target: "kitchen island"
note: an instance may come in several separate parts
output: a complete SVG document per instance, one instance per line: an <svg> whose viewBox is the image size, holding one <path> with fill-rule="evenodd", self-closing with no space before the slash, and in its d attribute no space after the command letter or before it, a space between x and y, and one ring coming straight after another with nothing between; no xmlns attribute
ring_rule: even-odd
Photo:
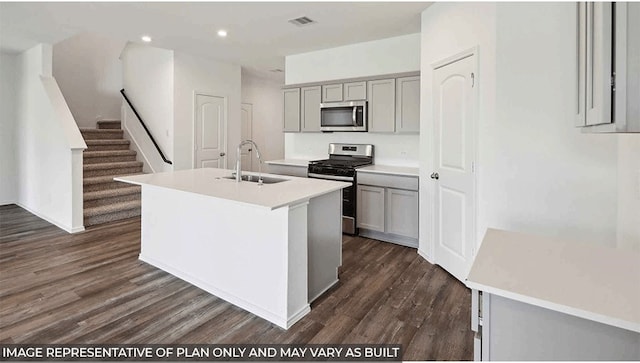
<svg viewBox="0 0 640 363"><path fill-rule="evenodd" d="M115 180L142 186L141 241L140 259L281 327L287 329L310 311L310 303L338 281L337 270L341 264L342 212L342 189L350 183L264 174L273 183L261 185L248 181L237 182L230 178L232 170L205 168L162 173L119 177Z"/></svg>

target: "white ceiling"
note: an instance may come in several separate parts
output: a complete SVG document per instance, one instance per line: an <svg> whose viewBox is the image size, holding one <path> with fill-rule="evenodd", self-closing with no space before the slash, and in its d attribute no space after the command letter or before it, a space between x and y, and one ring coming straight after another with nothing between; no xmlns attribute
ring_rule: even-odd
<svg viewBox="0 0 640 363"><path fill-rule="evenodd" d="M42 3L1 2L0 7L0 50L14 53L23 51L40 42L53 44L80 32L87 31L109 36L113 38L139 42L142 35L147 34L153 37L152 45L242 65L250 72L281 78L282 74L275 74L268 71L277 68L284 69L284 56L355 43L420 32L420 13L431 3L423 2L244 2L149 3L103 2ZM306 16L316 21L314 25L300 27L290 24L288 19ZM225 39L217 37L216 32L222 28L229 32Z"/></svg>

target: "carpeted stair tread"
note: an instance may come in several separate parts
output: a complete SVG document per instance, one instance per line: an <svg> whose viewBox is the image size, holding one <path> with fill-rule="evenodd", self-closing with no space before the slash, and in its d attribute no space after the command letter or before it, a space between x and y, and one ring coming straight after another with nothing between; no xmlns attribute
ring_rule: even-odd
<svg viewBox="0 0 640 363"><path fill-rule="evenodd" d="M100 151L84 151L83 156L83 164L93 164L100 163L117 162L136 161L136 151L130 150L104 150Z"/></svg>
<svg viewBox="0 0 640 363"><path fill-rule="evenodd" d="M140 216L141 212L141 208L132 209L126 210L110 213L93 216L83 218L85 227L89 227L100 224L109 223Z"/></svg>
<svg viewBox="0 0 640 363"><path fill-rule="evenodd" d="M95 158L115 156L127 156L131 155L135 156L136 155L136 151L130 150L106 150L102 151L84 151L83 156L85 158Z"/></svg>
<svg viewBox="0 0 640 363"><path fill-rule="evenodd" d="M121 121L119 120L102 120L97 122L97 128L100 129L121 129Z"/></svg>
<svg viewBox="0 0 640 363"><path fill-rule="evenodd" d="M137 168L142 168L144 162L134 161L128 161L126 162L111 162L105 163L89 164L83 165L83 171L99 170L110 169L114 169Z"/></svg>
<svg viewBox="0 0 640 363"><path fill-rule="evenodd" d="M138 186L130 186L128 183L127 186L122 188L101 190L97 191L85 192L83 194L83 200L86 201L114 197L133 194L139 194L142 189Z"/></svg>
<svg viewBox="0 0 640 363"><path fill-rule="evenodd" d="M129 140L121 139L95 139L93 140L85 140L85 141L88 146L107 145L129 145L130 141Z"/></svg>
<svg viewBox="0 0 640 363"><path fill-rule="evenodd" d="M140 209L141 204L141 200L135 200L133 201L121 202L108 205L101 206L89 208L85 208L83 213L85 218L125 211L130 210Z"/></svg>
<svg viewBox="0 0 640 363"><path fill-rule="evenodd" d="M115 182L124 186L131 185L126 183L115 181L112 179L116 176L112 175L108 175L104 176L88 177L83 179L83 184L84 186L96 184L99 184ZM132 174L128 174L118 175L119 176L132 175L136 175L140 173L130 173Z"/></svg>
<svg viewBox="0 0 640 363"><path fill-rule="evenodd" d="M94 129L80 128L80 132L85 140L106 139L123 139L123 130L117 129Z"/></svg>

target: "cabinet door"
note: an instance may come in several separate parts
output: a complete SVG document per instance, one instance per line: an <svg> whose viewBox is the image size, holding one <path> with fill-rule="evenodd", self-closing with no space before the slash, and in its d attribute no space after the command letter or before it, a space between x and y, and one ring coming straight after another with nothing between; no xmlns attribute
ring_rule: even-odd
<svg viewBox="0 0 640 363"><path fill-rule="evenodd" d="M283 128L284 132L300 132L300 91L299 87L294 89L288 89L283 91L284 104L283 109Z"/></svg>
<svg viewBox="0 0 640 363"><path fill-rule="evenodd" d="M385 228L385 188L362 185L358 185L357 190L357 227L382 232L384 232Z"/></svg>
<svg viewBox="0 0 640 363"><path fill-rule="evenodd" d="M396 79L396 132L409 133L414 133L419 132L420 126L420 79L419 75L414 77L406 77Z"/></svg>
<svg viewBox="0 0 640 363"><path fill-rule="evenodd" d="M366 80L361 82L355 82L345 83L343 88L344 94L344 101L366 100L367 96L366 87Z"/></svg>
<svg viewBox="0 0 640 363"><path fill-rule="evenodd" d="M301 88L301 132L320 132L320 114L321 92L321 86L315 86L313 87L307 87Z"/></svg>
<svg viewBox="0 0 640 363"><path fill-rule="evenodd" d="M612 38L613 32L612 3L590 2L578 5L578 64L579 75L578 80L578 89L580 93L584 89L584 101L579 93L578 104L580 108L584 104L584 115L582 115L583 110L578 111L578 122L584 119L586 126L608 124L613 122L612 113ZM584 60L579 58L584 56Z"/></svg>
<svg viewBox="0 0 640 363"><path fill-rule="evenodd" d="M339 102L343 100L343 84L333 84L329 85L322 85L322 102Z"/></svg>
<svg viewBox="0 0 640 363"><path fill-rule="evenodd" d="M388 188L386 190L386 232L413 238L418 238L418 192Z"/></svg>
<svg viewBox="0 0 640 363"><path fill-rule="evenodd" d="M395 79L387 79L383 80L368 81L368 120L370 132L395 132Z"/></svg>

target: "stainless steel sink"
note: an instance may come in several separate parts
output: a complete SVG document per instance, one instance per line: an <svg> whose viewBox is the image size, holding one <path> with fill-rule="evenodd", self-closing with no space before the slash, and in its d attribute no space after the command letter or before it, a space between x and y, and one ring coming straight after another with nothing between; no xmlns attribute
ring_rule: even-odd
<svg viewBox="0 0 640 363"><path fill-rule="evenodd" d="M289 179L285 179L269 177L263 176L262 179L263 184L272 184L286 181ZM256 175L242 175L241 178L242 181L245 181L257 183L258 181L258 176ZM230 179L235 180L235 176L228 176L223 178L227 179Z"/></svg>

